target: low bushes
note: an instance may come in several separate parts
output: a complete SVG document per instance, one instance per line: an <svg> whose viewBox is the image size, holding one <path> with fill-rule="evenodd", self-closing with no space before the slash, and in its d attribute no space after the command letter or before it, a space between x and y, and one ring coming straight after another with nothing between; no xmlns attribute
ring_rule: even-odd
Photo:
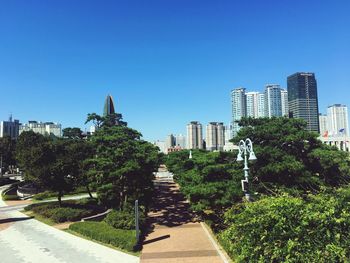
<svg viewBox="0 0 350 263"><path fill-rule="evenodd" d="M112 245L119 248L126 250L130 252L135 251L137 242L136 238L136 234L134 230L129 230L117 229L109 225L105 222L78 222L70 225L69 229L82 235L101 242Z"/></svg>
<svg viewBox="0 0 350 263"><path fill-rule="evenodd" d="M3 200L6 201L13 200L17 200L21 199L17 196L17 183L14 183L5 190L3 191L1 195Z"/></svg>
<svg viewBox="0 0 350 263"><path fill-rule="evenodd" d="M133 210L125 211L127 210L121 211L113 210L108 214L104 220L107 224L115 228L120 229L131 230L135 229L135 216L133 212ZM145 220L145 216L141 212L139 222L140 227L144 224Z"/></svg>
<svg viewBox="0 0 350 263"><path fill-rule="evenodd" d="M226 223L229 227L220 234L220 241L230 256L237 262L347 262L350 257L350 189L342 189L330 194L311 195L304 199L285 196L277 197L267 197L253 203L241 204L230 210L225 214Z"/></svg>
<svg viewBox="0 0 350 263"><path fill-rule="evenodd" d="M80 201L65 201L60 208L58 202L40 203L30 205L24 208L27 211L32 211L46 218L48 218L57 223L60 223L70 221L76 221L89 216L102 212L103 210L102 208L97 206L90 203L90 204L86 201L78 200ZM92 200L91 202L97 202ZM87 202L87 204L82 203Z"/></svg>

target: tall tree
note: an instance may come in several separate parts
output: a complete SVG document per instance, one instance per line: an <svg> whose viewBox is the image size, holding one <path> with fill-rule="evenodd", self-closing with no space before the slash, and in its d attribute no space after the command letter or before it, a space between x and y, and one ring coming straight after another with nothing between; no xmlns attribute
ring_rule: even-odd
<svg viewBox="0 0 350 263"><path fill-rule="evenodd" d="M159 164L158 152L156 147L147 142L140 140L141 134L138 132L125 126L112 126L106 125L97 130L95 134L90 139L94 145L96 150L96 156L85 163L90 167L88 175L97 182L98 188L97 190L99 201L108 207L114 207L122 210L126 204L138 199L142 203L147 205L151 194L153 190L153 173L157 168Z"/></svg>
<svg viewBox="0 0 350 263"><path fill-rule="evenodd" d="M343 153L334 148L324 145L317 139L318 134L306 130L306 123L302 120L298 119L280 118L264 118L260 119L248 118L240 120L239 125L242 127L232 142L237 143L242 139L249 138L253 141L255 153L257 157L257 161L251 165L251 174L258 186L268 191L267 184L276 184L280 186L293 187L307 191L318 191L322 185L329 184L336 185L349 180L349 161L346 153ZM339 158L344 160L343 164L336 161ZM333 156L331 161L330 156Z"/></svg>
<svg viewBox="0 0 350 263"><path fill-rule="evenodd" d="M15 154L15 149L16 141L10 137L9 136L5 136L5 137L0 138L0 156L2 163L2 168L5 169L12 165L16 165Z"/></svg>
<svg viewBox="0 0 350 263"><path fill-rule="evenodd" d="M75 127L71 128L72 127L68 127L62 130L64 139L65 138L74 139L82 139L84 137L83 134L83 133L80 128Z"/></svg>

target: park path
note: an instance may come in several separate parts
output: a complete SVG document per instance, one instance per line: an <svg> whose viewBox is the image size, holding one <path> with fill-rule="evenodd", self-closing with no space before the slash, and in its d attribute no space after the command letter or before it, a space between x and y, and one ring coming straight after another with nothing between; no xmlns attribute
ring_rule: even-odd
<svg viewBox="0 0 350 263"><path fill-rule="evenodd" d="M160 172L156 178L155 183L157 191L157 196L154 207L149 214L152 229L143 243L143 248L141 256L141 263L147 263L149 262L160 263L164 262L168 263L177 262L192 263L196 262L205 263L216 263L227 262L226 258L220 255L214 241L203 226L190 211L188 203L179 191L179 186L173 182L170 172Z"/></svg>
<svg viewBox="0 0 350 263"><path fill-rule="evenodd" d="M6 210L6 203L0 199L0 247L1 263L36 263L40 262L47 263L103 263L135 263L139 262L139 258L87 240L78 237L63 231L54 228L31 218L17 210L18 206Z"/></svg>

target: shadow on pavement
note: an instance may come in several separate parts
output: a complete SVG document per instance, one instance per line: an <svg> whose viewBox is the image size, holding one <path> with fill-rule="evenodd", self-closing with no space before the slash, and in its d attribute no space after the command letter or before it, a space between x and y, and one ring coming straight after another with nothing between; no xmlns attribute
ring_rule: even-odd
<svg viewBox="0 0 350 263"><path fill-rule="evenodd" d="M143 245L152 243L162 240L169 238L170 238L170 235L166 235L159 237L149 240L143 242Z"/></svg>
<svg viewBox="0 0 350 263"><path fill-rule="evenodd" d="M150 223L153 224L163 225L169 227L173 227L182 225L187 223L198 222L195 214L191 212L190 205L186 201L184 197L179 191L175 183L169 182L157 182L156 186L158 191L157 192L156 202L154 204L149 215L150 217Z"/></svg>
<svg viewBox="0 0 350 263"><path fill-rule="evenodd" d="M0 224L10 223L15 222L29 220L35 217L19 217L17 218L12 218L0 219Z"/></svg>

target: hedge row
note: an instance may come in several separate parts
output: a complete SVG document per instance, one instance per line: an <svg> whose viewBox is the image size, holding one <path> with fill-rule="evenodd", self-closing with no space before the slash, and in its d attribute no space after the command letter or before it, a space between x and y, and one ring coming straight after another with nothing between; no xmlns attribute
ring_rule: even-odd
<svg viewBox="0 0 350 263"><path fill-rule="evenodd" d="M78 222L70 225L69 229L92 239L104 243L112 245L130 252L135 251L137 242L136 239L136 234L134 230L127 230L117 229L111 226L104 222Z"/></svg>
<svg viewBox="0 0 350 263"><path fill-rule="evenodd" d="M72 222L77 221L85 217L88 217L103 211L103 209L99 207L88 204L81 204L85 202L90 202L88 201L65 201L60 208L58 202L53 202L34 204L25 207L25 211L32 211L42 216L50 219L57 223L60 223L70 221Z"/></svg>
<svg viewBox="0 0 350 263"><path fill-rule="evenodd" d="M225 216L228 227L220 236L220 241L230 256L237 262L315 262L319 263L338 262L349 262L350 254L350 188L340 190L335 193L311 195L304 199L285 196L279 197L267 197L253 203L247 203L236 207L228 211Z"/></svg>

